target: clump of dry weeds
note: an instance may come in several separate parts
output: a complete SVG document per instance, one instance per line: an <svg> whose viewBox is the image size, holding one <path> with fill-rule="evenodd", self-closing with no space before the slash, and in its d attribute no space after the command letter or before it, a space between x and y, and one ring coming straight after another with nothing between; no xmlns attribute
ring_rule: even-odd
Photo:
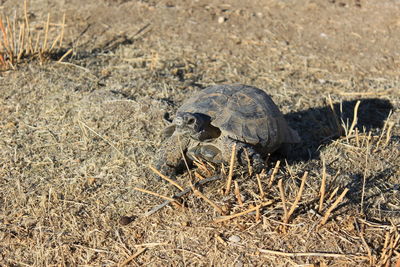
<svg viewBox="0 0 400 267"><path fill-rule="evenodd" d="M368 164L368 159L372 153L385 148L390 141L393 124L390 119L390 113L380 135L373 137L371 131L360 133L356 127L358 119L358 109L360 101L354 107L354 115L351 124L347 123L332 110L333 120L337 122L337 132L342 132L343 136L333 143L364 150L365 156L365 172L363 178L361 191L360 210L351 216L342 216L336 214L344 204L350 205L347 196L349 188L334 184L340 172L336 173L334 178L327 180L326 159L322 159L323 164L320 178L319 192L311 192L316 187L307 184L308 171L304 172L301 178L288 170L288 174L281 173L277 184L274 177L279 173L280 161L276 162L275 167L271 168L267 174L264 169L262 173L253 175L250 162L244 172L234 167L235 153L235 147L232 148L232 154L228 174L223 166L220 174L215 174L216 168L199 161L194 162L198 169L194 171L189 170L189 176L197 179L196 185L202 184L212 181L225 179L215 193L208 197L192 184L184 190L182 186L161 174L161 178L171 183L182 192L171 197L163 196L156 193L138 188L136 190L166 199L164 203L155 207L144 215L149 217L170 203L178 203L179 208L183 212L182 198L185 194L193 192L193 196L201 200L218 214L222 216L213 219L209 223L213 225L242 224L252 227L260 224L273 230L276 235L293 235L295 230L297 236L302 233L306 236L310 236L309 230L317 233L326 232L336 228L335 234L342 239L347 240L342 229L341 225L351 225L352 233L359 237L359 244L363 252L345 251L337 252L320 250L296 251L291 252L259 247L255 250L262 254L289 257L309 257L332 258L364 262L368 262L372 265L387 266L391 263L392 255L397 253L400 237L398 230L399 224L398 220L390 221L372 222L365 219L364 210L366 175ZM365 240L365 232L381 231L385 231L385 237L383 246L373 247ZM220 244L228 245L222 236L216 235L216 239ZM235 186L234 193L230 190L233 181ZM159 175L158 171L151 166L152 171ZM245 195L241 193L241 189L246 188Z"/></svg>
<svg viewBox="0 0 400 267"><path fill-rule="evenodd" d="M0 70L15 69L18 64L22 62L38 59L40 63L41 63L60 54L63 50L63 46L65 23L65 13L60 24L51 23L50 13L48 13L46 21L40 27L32 28L29 20L28 11L28 4L26 0L24 2L24 12L22 16L17 16L16 13L12 19L8 16L0 16ZM58 56L58 60L61 61L73 51L69 50L61 56ZM50 38L54 35L56 35L55 39Z"/></svg>

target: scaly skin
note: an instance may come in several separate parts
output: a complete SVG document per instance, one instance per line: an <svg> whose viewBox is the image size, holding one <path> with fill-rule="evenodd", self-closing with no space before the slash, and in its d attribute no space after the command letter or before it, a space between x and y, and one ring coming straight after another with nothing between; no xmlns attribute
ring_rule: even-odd
<svg viewBox="0 0 400 267"><path fill-rule="evenodd" d="M190 142L190 138L186 136L180 135L174 133L171 137L167 138L157 152L155 161L153 162L153 166L163 174L169 177L173 178L176 174L178 170L184 166L184 161L183 163L181 148L185 154Z"/></svg>
<svg viewBox="0 0 400 267"><path fill-rule="evenodd" d="M248 162L245 150L247 150L253 169L258 174L265 166L264 161L259 153L255 150L253 146L238 141L230 138L227 136L223 136L217 140L216 145L221 150L222 156L224 162L229 163L232 152L232 148L235 143L236 145L236 159L237 163L241 165L246 166Z"/></svg>
<svg viewBox="0 0 400 267"><path fill-rule="evenodd" d="M232 150L233 145L236 144L236 163L245 166L248 162L247 157L245 151L246 150L248 154L252 165L255 172L258 173L265 167L264 161L259 153L252 146L236 140L232 139L227 136L223 136L210 143L201 143L197 146L189 148L188 153L188 157L198 157L218 164L222 162L229 163L231 158Z"/></svg>

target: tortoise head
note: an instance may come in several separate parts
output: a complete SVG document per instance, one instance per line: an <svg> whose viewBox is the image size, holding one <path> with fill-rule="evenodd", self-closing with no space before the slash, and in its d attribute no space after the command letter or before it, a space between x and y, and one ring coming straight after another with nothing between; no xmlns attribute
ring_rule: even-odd
<svg viewBox="0 0 400 267"><path fill-rule="evenodd" d="M183 134L187 134L191 136L191 137L195 139L199 139L199 137L202 132L210 122L211 118L208 116L203 114L197 113L184 112L180 112L178 113L177 113L175 118L173 122L176 128L175 129L178 133Z"/></svg>

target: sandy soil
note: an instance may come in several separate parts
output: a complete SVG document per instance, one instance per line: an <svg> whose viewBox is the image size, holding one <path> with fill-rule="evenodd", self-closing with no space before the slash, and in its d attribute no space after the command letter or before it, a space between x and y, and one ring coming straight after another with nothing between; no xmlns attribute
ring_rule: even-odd
<svg viewBox="0 0 400 267"><path fill-rule="evenodd" d="M369 1L308 0L198 1L61 0L57 1L32 0L29 4L29 17L33 31L41 31L49 13L54 31L49 31L49 41L54 39L65 12L66 20L63 47L50 55L56 60L72 47L73 52L60 63L56 61L27 60L15 69L0 72L0 265L9 266L272 266L393 266L400 261L400 151L400 49L400 2L395 0ZM212 182L202 187L202 193L231 215L268 201L273 203L260 210L259 218L253 213L222 223L213 222L221 216L205 201L191 194L184 197L184 210L169 206L146 218L143 213L162 202L160 198L135 191L136 186L169 196L177 192L172 185L150 178L148 167L162 141L163 112L173 113L187 96L210 85L219 83L242 83L259 87L269 93L285 115L290 125L299 132L303 141L287 159L275 154L268 161L267 175L260 177L265 196L261 197L256 177L240 166L233 172L245 204L240 205L233 192L225 197L221 192L226 180ZM286 225L278 181L283 180L283 188L288 208L293 203L305 171L309 174L299 205ZM0 0L0 13L6 15L23 14L23 1ZM321 220L333 203L345 189L349 191L322 227ZM321 211L319 207L321 179L326 175L326 196ZM279 159L281 164L272 186L268 186L272 170ZM351 126L357 101L360 101L354 131L346 132ZM188 186L189 174L185 173L176 180L184 186ZM130 223L123 225L120 221L122 216L130 217Z"/></svg>

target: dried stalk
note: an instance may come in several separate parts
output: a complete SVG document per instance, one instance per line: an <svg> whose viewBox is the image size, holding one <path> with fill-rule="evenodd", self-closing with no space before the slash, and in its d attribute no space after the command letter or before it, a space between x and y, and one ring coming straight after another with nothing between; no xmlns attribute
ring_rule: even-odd
<svg viewBox="0 0 400 267"><path fill-rule="evenodd" d="M322 212L324 199L325 198L326 182L326 165L325 160L323 157L322 160L323 165L322 172L322 180L320 190L320 196L319 205L319 209L318 209L320 213Z"/></svg>
<svg viewBox="0 0 400 267"><path fill-rule="evenodd" d="M214 220L213 223L219 223L227 221L244 215L255 211L259 208L270 205L274 203L275 202L271 200L267 202L264 202L260 204L255 207L253 207L245 211L235 214L227 216L225 216L221 218Z"/></svg>
<svg viewBox="0 0 400 267"><path fill-rule="evenodd" d="M249 176L251 176L253 172L253 170L251 162L248 151L247 149L244 149L245 154L247 162L249 174Z"/></svg>
<svg viewBox="0 0 400 267"><path fill-rule="evenodd" d="M327 221L329 217L332 212L338 205L343 199L344 197L347 193L349 189L347 188L345 188L345 189L342 193L337 199L326 212L322 220L319 225L321 226L325 224Z"/></svg>
<svg viewBox="0 0 400 267"><path fill-rule="evenodd" d="M165 175L163 174L155 168L153 166L149 165L149 167L152 171L163 179L170 183L180 190L182 191L184 190L182 186L181 186L176 182L169 178Z"/></svg>
<svg viewBox="0 0 400 267"><path fill-rule="evenodd" d="M354 128L357 123L358 119L358 109L361 102L361 101L358 100L354 108L353 120L351 125L347 134L347 136L351 135L351 132L352 134Z"/></svg>
<svg viewBox="0 0 400 267"><path fill-rule="evenodd" d="M237 181L234 181L235 190L234 192L239 205L239 206L243 206L243 203L242 198L240 192L239 186Z"/></svg>
<svg viewBox="0 0 400 267"><path fill-rule="evenodd" d="M48 13L47 20L45 27L45 35L42 49L41 53L44 53L47 49L48 35L49 31L50 17L50 13Z"/></svg>
<svg viewBox="0 0 400 267"><path fill-rule="evenodd" d="M194 184L191 184L192 191L194 192L194 195L200 198L201 198L214 208L216 211L223 215L225 215L225 212L217 205L203 194L192 185Z"/></svg>
<svg viewBox="0 0 400 267"><path fill-rule="evenodd" d="M276 164L271 175L268 185L268 187L271 187L274 181L275 177L275 176L278 172L280 166L280 162L279 159L276 163Z"/></svg>
<svg viewBox="0 0 400 267"><path fill-rule="evenodd" d="M236 143L234 143L232 147L232 150L230 162L230 167L228 175L228 177L224 194L227 195L229 193L232 181L234 167L236 151Z"/></svg>
<svg viewBox="0 0 400 267"><path fill-rule="evenodd" d="M176 202L176 199L171 198L148 190L136 187L133 188L133 189L141 192L156 196L172 202Z"/></svg>
<svg viewBox="0 0 400 267"><path fill-rule="evenodd" d="M283 222L286 223L288 222L288 213L286 205L286 201L283 187L282 183L282 179L280 179L278 183L279 191L280 191L280 195L282 203L284 214Z"/></svg>
<svg viewBox="0 0 400 267"><path fill-rule="evenodd" d="M302 178L300 187L298 193L297 192L296 198L289 211L287 215L287 221L283 222L285 223L288 223L291 216L297 207L299 202L300 202L304 189L305 183L308 176L308 172L305 172Z"/></svg>
<svg viewBox="0 0 400 267"><path fill-rule="evenodd" d="M334 253L326 252L284 252L266 249L258 249L259 252L281 256L294 257L326 257L341 258L345 258L350 257L364 259L368 258L369 257L363 255L345 254Z"/></svg>
<svg viewBox="0 0 400 267"><path fill-rule="evenodd" d="M260 178L261 174L256 174L257 181L259 189L259 194L261 199L264 198L265 194L262 187L261 178L261 176Z"/></svg>
<svg viewBox="0 0 400 267"><path fill-rule="evenodd" d="M360 205L360 211L363 215L364 211L364 207L365 189L366 181L367 177L368 165L369 154L370 152L369 141L367 140L366 146L367 145L366 149L365 162L365 166L363 175L362 186L361 202Z"/></svg>
<svg viewBox="0 0 400 267"><path fill-rule="evenodd" d="M135 253L129 257L120 264L118 264L118 267L122 267L125 266L130 263L130 262L136 258L141 254L147 250L146 246L145 248L140 249Z"/></svg>
<svg viewBox="0 0 400 267"><path fill-rule="evenodd" d="M168 200L165 201L161 204L156 206L150 210L145 213L144 216L149 216L155 213L172 202L175 202L175 199L179 198L190 192L192 189L191 187L187 187L182 191L174 195L172 199L174 201ZM210 177L199 181L194 184L195 187L205 184L205 183L221 179L221 176L217 175Z"/></svg>

